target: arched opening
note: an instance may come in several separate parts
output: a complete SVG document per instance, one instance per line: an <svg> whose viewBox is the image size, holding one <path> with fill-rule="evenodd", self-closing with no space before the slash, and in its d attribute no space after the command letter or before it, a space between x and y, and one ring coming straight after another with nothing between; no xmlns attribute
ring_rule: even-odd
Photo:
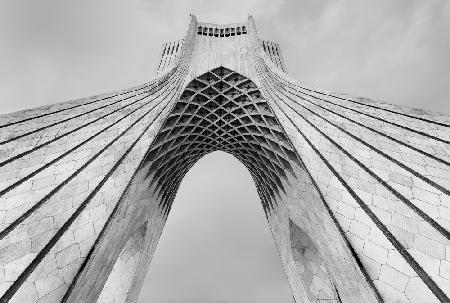
<svg viewBox="0 0 450 303"><path fill-rule="evenodd" d="M288 181L288 175L294 177L294 166L301 165L292 145L260 91L252 81L241 75L223 67L219 67L196 78L189 83L160 130L145 160L150 165L148 177L166 214L169 212L176 190L185 174L202 156L217 150L221 150L233 155L245 165L255 181L266 216L274 208L281 193L285 191L285 185Z"/></svg>
<svg viewBox="0 0 450 303"><path fill-rule="evenodd" d="M181 182L184 177L200 158L215 151L223 151L235 157L246 167L254 183L265 214L268 219L285 195L286 187L295 176L293 168L301 165L292 145L267 102L258 88L251 80L233 71L223 67L219 67L195 78L189 83L162 125L147 154L144 163L147 173L146 178L155 198L159 203L163 215L168 215Z"/></svg>
<svg viewBox="0 0 450 303"><path fill-rule="evenodd" d="M320 287L303 280L298 286L292 284L302 278L295 265L287 263L293 258L289 243L289 229L286 219L291 213L305 222L305 231L318 241L321 254L326 257L342 298L360 301L372 296L349 251L325 207L322 199L287 135L268 103L256 85L248 78L224 67L218 67L193 79L186 87L160 128L143 162L145 169L143 177L163 217L167 218L181 182L184 177L200 158L214 151L223 151L234 156L247 168L254 182L266 216L269 223L295 297L297 301L314 299L329 300L339 300L339 296L333 294L334 283L331 287L325 271L314 279L324 284ZM311 247L303 245L299 251ZM340 261L335 265L329 260ZM345 271L339 264L346 264ZM307 284L309 290L300 285Z"/></svg>
<svg viewBox="0 0 450 303"><path fill-rule="evenodd" d="M144 224L136 230L128 239L125 243L103 287L103 289L98 298L97 303L106 303L113 302L118 303L127 302L127 296L136 273L137 272L143 250L144 241L146 232L146 224Z"/></svg>
<svg viewBox="0 0 450 303"><path fill-rule="evenodd" d="M341 302L336 288L330 276L324 260L310 236L291 220L289 220L289 226L292 255L305 290L310 301L311 302Z"/></svg>
<svg viewBox="0 0 450 303"><path fill-rule="evenodd" d="M232 156L224 152L216 151L204 156L189 171L182 181L145 279L137 303L158 302L220 302L256 302L263 303L280 302L293 303L292 294L275 247L253 180L247 169Z"/></svg>

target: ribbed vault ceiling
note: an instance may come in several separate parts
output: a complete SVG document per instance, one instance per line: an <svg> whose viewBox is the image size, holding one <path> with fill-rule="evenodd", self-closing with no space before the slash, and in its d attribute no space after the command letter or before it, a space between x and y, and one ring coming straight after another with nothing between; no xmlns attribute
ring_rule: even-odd
<svg viewBox="0 0 450 303"><path fill-rule="evenodd" d="M150 171L152 176L151 185L155 185L163 208L168 212L178 187L183 177L192 166L205 154L219 150L232 154L248 168L256 184L266 214L273 208L277 195L284 190L284 186L288 180L288 174L293 174L293 165L300 165L298 158L278 121L261 93L253 82L244 76L223 67L219 67L196 78L189 83L159 132L147 156L146 161L151 163Z"/></svg>

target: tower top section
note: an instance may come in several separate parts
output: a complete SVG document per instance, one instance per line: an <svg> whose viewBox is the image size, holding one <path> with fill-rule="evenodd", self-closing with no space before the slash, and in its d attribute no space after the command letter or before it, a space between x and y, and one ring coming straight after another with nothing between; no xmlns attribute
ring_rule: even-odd
<svg viewBox="0 0 450 303"><path fill-rule="evenodd" d="M283 71L285 71L284 61L281 54L281 50L278 44L271 42L259 39L253 19L250 15L247 22L220 24L201 22L197 22L195 16L191 16L191 21L186 36L182 39L166 43L162 46L161 59L157 71L159 75L166 73L177 65L181 57L189 56L190 67L189 78L194 78L208 71L221 66L231 69L255 81L254 58L256 54L263 57L267 60ZM186 52L189 48L189 54Z"/></svg>

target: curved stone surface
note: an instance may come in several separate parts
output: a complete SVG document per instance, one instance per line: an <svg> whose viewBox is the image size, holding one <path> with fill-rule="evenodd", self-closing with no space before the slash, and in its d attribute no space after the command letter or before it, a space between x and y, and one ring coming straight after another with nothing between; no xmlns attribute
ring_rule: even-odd
<svg viewBox="0 0 450 303"><path fill-rule="evenodd" d="M156 78L138 87L0 116L0 302L106 302L114 296L117 302L135 302L180 182L191 166L206 153L221 150L231 153L248 168L254 180L296 302L449 302L450 290L450 117L416 109L306 87L286 74L280 47L274 43L259 39L252 17L245 23L222 25L199 23L193 16L185 38L164 45Z"/></svg>

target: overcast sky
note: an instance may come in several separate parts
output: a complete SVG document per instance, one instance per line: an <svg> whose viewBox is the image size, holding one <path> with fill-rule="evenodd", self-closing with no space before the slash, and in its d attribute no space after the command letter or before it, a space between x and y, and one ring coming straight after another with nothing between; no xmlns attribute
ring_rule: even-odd
<svg viewBox="0 0 450 303"><path fill-rule="evenodd" d="M374 1L350 0L249 0L200 0L76 0L2 0L0 6L0 113L4 113L128 87L146 82L154 75L162 42L183 38L191 13L195 14L199 21L221 23L246 21L249 13L255 16L260 38L280 43L289 73L303 83L333 91L344 92L450 114L450 0L380 0ZM291 302L292 298L250 176L238 161L223 153L214 153L199 161L183 182L154 258L139 303L238 303Z"/></svg>

